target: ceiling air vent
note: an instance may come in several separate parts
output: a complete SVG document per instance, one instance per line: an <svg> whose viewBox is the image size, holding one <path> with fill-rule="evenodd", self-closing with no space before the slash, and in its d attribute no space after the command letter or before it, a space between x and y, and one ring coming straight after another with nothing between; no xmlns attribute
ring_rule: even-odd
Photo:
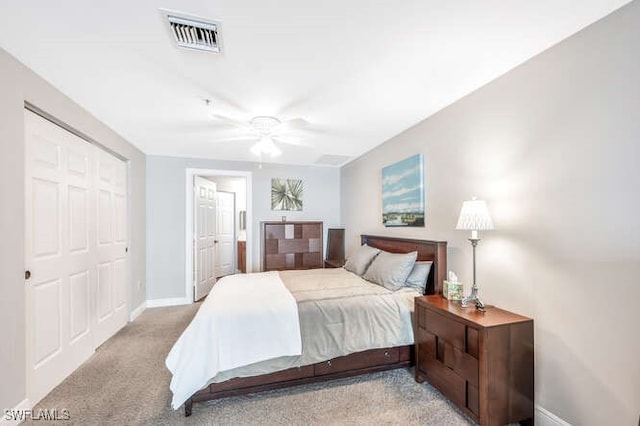
<svg viewBox="0 0 640 426"><path fill-rule="evenodd" d="M213 22L208 22L204 20L182 17L168 14L167 19L170 26L170 31L177 45L181 47L218 53L220 52L220 47L218 31L218 24Z"/></svg>

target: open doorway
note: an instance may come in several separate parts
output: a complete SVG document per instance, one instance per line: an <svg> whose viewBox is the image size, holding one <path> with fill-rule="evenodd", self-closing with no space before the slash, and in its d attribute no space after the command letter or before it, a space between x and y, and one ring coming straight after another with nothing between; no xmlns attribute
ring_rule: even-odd
<svg viewBox="0 0 640 426"><path fill-rule="evenodd" d="M223 170L199 169L186 169L187 198L186 203L186 231L188 236L185 247L186 260L185 283L187 297L197 300L205 296L212 285L206 285L204 278L212 276L213 282L223 276L252 270L252 258L245 253L251 253L251 172ZM215 192L213 206L207 202L200 202L203 182ZM208 209L214 210L208 214L204 212Z"/></svg>

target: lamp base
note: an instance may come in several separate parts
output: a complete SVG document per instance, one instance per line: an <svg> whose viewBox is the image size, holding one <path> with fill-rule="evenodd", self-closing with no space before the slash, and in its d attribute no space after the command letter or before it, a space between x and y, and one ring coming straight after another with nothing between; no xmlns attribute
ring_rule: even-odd
<svg viewBox="0 0 640 426"><path fill-rule="evenodd" d="M461 306L464 308L468 307L469 302L470 303L475 303L476 309L480 311L485 312L485 305L482 301L478 296L478 290L476 286L475 285L472 289L472 293L461 301Z"/></svg>

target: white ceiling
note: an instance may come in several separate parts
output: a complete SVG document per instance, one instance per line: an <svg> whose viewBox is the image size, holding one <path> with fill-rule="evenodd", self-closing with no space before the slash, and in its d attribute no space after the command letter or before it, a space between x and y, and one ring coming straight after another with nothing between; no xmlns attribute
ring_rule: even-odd
<svg viewBox="0 0 640 426"><path fill-rule="evenodd" d="M283 120L302 118L307 126L291 136L305 146L279 145L284 154L271 161L290 164L313 164L322 154L355 158L630 1L626 0L323 0L113 0L107 1L65 0L2 0L0 7L0 47L5 49L147 154L241 160L257 160L249 151L250 141L219 142L224 138L243 136L248 133L214 116L223 116L246 122L255 115L273 115ZM160 8L220 21L223 53L218 55L174 47ZM203 100L213 101L210 109Z"/></svg>

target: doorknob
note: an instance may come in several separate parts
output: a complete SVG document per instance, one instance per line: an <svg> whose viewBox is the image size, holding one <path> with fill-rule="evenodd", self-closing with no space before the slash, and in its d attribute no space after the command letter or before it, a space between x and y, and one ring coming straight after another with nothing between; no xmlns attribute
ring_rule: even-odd
<svg viewBox="0 0 640 426"><path fill-rule="evenodd" d="M31 272L28 270L26 270L25 273L25 278L27 281L30 277L31 276Z"/></svg>

